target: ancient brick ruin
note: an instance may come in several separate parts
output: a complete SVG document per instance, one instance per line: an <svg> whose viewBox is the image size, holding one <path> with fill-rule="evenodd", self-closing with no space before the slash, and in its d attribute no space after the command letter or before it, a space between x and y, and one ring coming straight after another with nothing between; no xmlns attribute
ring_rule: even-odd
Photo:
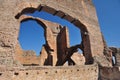
<svg viewBox="0 0 120 80"><path fill-rule="evenodd" d="M1 22L0 29L0 80L120 80L120 72L119 68L120 64L120 48L110 47L107 46L102 34L101 33L96 14L96 11L93 4L91 0L0 0L0 24ZM42 47L42 49L40 53L40 56L36 56L35 52L30 50L26 51L22 49L18 40L20 27L20 23L28 20L33 20L43 27L44 31L45 41L46 42ZM28 13L32 13L36 11L44 11L57 16L68 21L73 24L78 28L80 29L82 40L79 44L72 46L70 46L69 39L69 31L67 27L56 23L41 19L41 18L29 16L25 14ZM81 49L83 51L83 55L79 54L77 50L77 49ZM115 60L111 58L114 56Z"/></svg>

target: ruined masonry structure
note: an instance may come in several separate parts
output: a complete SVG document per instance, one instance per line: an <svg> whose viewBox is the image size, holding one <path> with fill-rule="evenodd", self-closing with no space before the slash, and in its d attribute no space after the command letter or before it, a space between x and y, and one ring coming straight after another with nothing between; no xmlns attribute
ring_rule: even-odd
<svg viewBox="0 0 120 80"><path fill-rule="evenodd" d="M113 47L109 47L107 46L103 36L101 33L96 14L95 8L92 2L92 0L0 0L0 80L120 80L120 48ZM42 47L42 49L40 53L40 56L36 56L35 52L31 50L26 51L22 49L18 40L19 36L20 26L21 23L29 20L33 20L43 27L44 31L45 40L46 42ZM28 13L33 13L36 11L44 11L56 16L57 16L68 21L73 24L78 28L80 29L82 40L79 44L72 46L70 46L69 41L69 31L67 27L66 26L62 26L59 24L45 20L39 18L26 15ZM84 54L79 54L77 50L77 49L81 49L83 53Z"/></svg>

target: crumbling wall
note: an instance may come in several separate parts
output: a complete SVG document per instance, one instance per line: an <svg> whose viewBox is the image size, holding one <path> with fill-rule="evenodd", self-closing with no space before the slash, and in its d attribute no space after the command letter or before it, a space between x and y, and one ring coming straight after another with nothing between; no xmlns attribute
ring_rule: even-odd
<svg viewBox="0 0 120 80"><path fill-rule="evenodd" d="M39 61L38 57L37 57L35 52L31 50L26 50L28 51L22 50L22 49L19 43L20 42L18 42L15 48L15 61L18 61L20 64L28 66L37 65L39 65Z"/></svg>
<svg viewBox="0 0 120 80"><path fill-rule="evenodd" d="M28 51L23 51L23 52L22 56L23 60L22 64L28 66L37 65L38 67L39 63L38 57L37 57L35 52L31 50L26 50Z"/></svg>
<svg viewBox="0 0 120 80"><path fill-rule="evenodd" d="M46 51L45 46L43 46L39 57L39 64L40 64L40 66L47 65L47 64L50 65L49 61L48 61L49 60L48 57L50 56L48 55L47 51ZM48 63L49 63L49 64Z"/></svg>
<svg viewBox="0 0 120 80"><path fill-rule="evenodd" d="M100 71L99 69L100 73L99 71L100 75L99 79L102 80L120 80L120 67L100 67Z"/></svg>
<svg viewBox="0 0 120 80"><path fill-rule="evenodd" d="M82 53L77 52L75 53L71 56L71 58L75 63L75 65L85 65L85 58Z"/></svg>
<svg viewBox="0 0 120 80"><path fill-rule="evenodd" d="M99 72L98 71L98 66L93 64L91 65L78 66L68 67L24 67L20 65L18 66L21 68L14 68L15 66L19 64L20 63L16 63L17 59L24 62L21 58L20 54L25 53L20 48L18 44L18 35L20 27L20 24L23 18L22 16L27 13L32 13L36 11L40 11L42 10L66 20L73 24L81 30L83 45L83 55L84 53L86 63L88 64L96 62L102 66L110 66L111 64L109 60L107 60L104 54L104 41L103 41L98 22L94 6L93 5L91 0L61 0L32 0L0 0L0 24L1 22L0 29L0 80L30 80L28 79L37 80L35 79L46 80L50 79L52 80L57 79L62 80L60 79L77 80L98 80L98 76L100 80L101 79L114 79L119 80L120 73L118 67L117 68L112 67L112 68L105 67L100 67ZM53 56L53 60L54 62L52 63L54 66L57 60L56 56L58 55L54 54L57 52L57 45L56 36L59 32L61 28L60 25L56 24L49 24L50 23L45 21L45 24L43 22L42 25L43 25L47 24L50 28L44 27L47 31L49 31L46 36L46 45L49 50L51 54L50 56ZM118 52L116 56L117 66L118 66L119 66L120 58L119 54ZM31 19L36 20L39 22L39 19L35 18ZM46 51L45 54L43 62L46 58ZM57 26L56 28L50 27L53 26L53 25ZM29 57L25 59L32 59ZM55 35L53 37L52 33L53 34ZM17 52L17 56L16 58L16 54ZM16 47L17 44L17 49ZM40 58L39 56L38 59ZM30 63L32 62L31 60Z"/></svg>
<svg viewBox="0 0 120 80"><path fill-rule="evenodd" d="M44 44L41 53L40 51L40 56L37 57L34 52L28 51L23 51L20 46L19 41L16 46L16 47L15 51L16 49L16 55L15 53L16 60L19 60L23 62L21 63L25 65L32 64L38 64L42 66L43 65L56 65L57 59L57 40L56 42L58 34L59 33L61 28L63 27L59 25L59 24L44 20L40 18L32 17L33 16L22 15L19 20L22 22L25 21L29 20L33 20L37 21L37 23L41 25L44 29L44 34L46 43ZM22 56L22 59L19 58ZM33 55L31 54L32 52L33 54Z"/></svg>
<svg viewBox="0 0 120 80"><path fill-rule="evenodd" d="M62 65L63 62L66 57L67 53L67 49L70 47L69 43L70 45L69 41L69 37L68 28L67 27L63 27L57 37L57 49L58 57L57 55L58 60L57 65ZM62 44L62 45L61 46L61 44Z"/></svg>
<svg viewBox="0 0 120 80"><path fill-rule="evenodd" d="M46 65L51 65L55 66L57 61L57 39L58 33L59 33L61 28L63 27L59 24L48 21L38 18L35 18L39 21L40 21L45 24L46 28L45 29L45 36L46 42L44 46L43 46L45 49L43 49L43 51L44 52L44 50L46 50L47 54L46 58L47 56L47 59L43 61L46 61L45 64ZM46 55L46 53L43 53L42 52L40 53L43 54L39 56L42 58L41 56L45 54ZM47 64L48 63L50 64Z"/></svg>
<svg viewBox="0 0 120 80"><path fill-rule="evenodd" d="M4 49L5 51L9 52L10 56L9 57L4 55L5 57L3 60L1 56L1 58L0 62L4 61L5 63L2 64L7 65L7 63L8 63L12 66L13 66L15 50L15 45L17 44L17 40L19 31L20 22L19 18L22 14L31 13L37 10L40 11L42 10L48 12L52 14L60 17L67 20L72 23L76 26L81 29L82 33L86 35L87 32L88 38L84 37L89 46L90 47L87 47L84 42L84 50L86 53L87 54L91 54L93 58L95 56L99 58L104 58L103 51L104 50L101 33L100 34L100 29L98 23L94 6L93 5L91 0L74 0L76 1L66 0L63 1L59 0L38 0L36 1L32 0L26 1L28 0L3 0L5 1L0 1L0 24L1 22L0 29L0 48ZM107 65L105 63L99 62L103 65ZM3 54L5 52L0 52L0 54ZM9 51L6 50L11 50ZM6 62L7 61L8 61L10 62Z"/></svg>
<svg viewBox="0 0 120 80"><path fill-rule="evenodd" d="M15 56L15 61L19 61L21 65L22 63L23 65L24 60L22 54L23 56L24 52L21 47L18 41L15 47L15 54L14 58Z"/></svg>
<svg viewBox="0 0 120 80"><path fill-rule="evenodd" d="M98 66L96 65L91 65L87 66L82 66L66 67L48 67L50 66L46 67L26 67L25 69L21 68L23 69L19 69L13 68L13 70L9 71L1 69L0 72L0 80L57 80L55 79L60 80L89 80L87 79L92 80L98 80Z"/></svg>

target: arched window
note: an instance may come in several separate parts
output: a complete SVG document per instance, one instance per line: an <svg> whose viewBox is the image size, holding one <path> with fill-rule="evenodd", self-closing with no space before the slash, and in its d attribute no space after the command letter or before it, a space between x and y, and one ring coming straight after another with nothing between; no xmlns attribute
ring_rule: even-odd
<svg viewBox="0 0 120 80"><path fill-rule="evenodd" d="M45 19L49 21L55 22L61 24L61 25L70 27L69 29L70 41L70 47L68 47L65 49L64 50L65 53L64 54L68 54L70 52L71 55L68 55L66 58L65 56L63 60L67 61L67 58L70 58L73 53L79 48L81 49L81 51L85 57L85 64L92 64L93 62L93 57L92 57L90 45L89 34L85 26L78 20L65 13L61 11L57 11L50 7L46 6L39 6L41 7L37 9L35 8L26 8L21 11L21 13L19 13L14 17L17 19L19 19L23 14L35 17L39 17ZM72 29L71 26L72 26L74 27ZM59 54L59 52L56 53ZM63 61L62 61L63 63L65 62ZM70 24L72 25L68 25L69 24ZM47 12L49 13L46 13ZM70 49L67 49L68 48ZM66 52L67 50L67 53Z"/></svg>
<svg viewBox="0 0 120 80"><path fill-rule="evenodd" d="M29 21L25 21L21 22L19 36L19 41L21 45L21 47L25 50L34 50L35 51L37 56L40 54L41 49L43 45L44 44L45 44L44 30L41 25L39 25L36 21L32 20L27 20Z"/></svg>
<svg viewBox="0 0 120 80"><path fill-rule="evenodd" d="M69 31L70 45L71 46L73 46L81 43L82 39L81 41L81 36L80 29L68 21L57 16L55 16L51 14L44 11L39 11L41 12L38 11L33 12L35 13L29 14L31 13L27 14L25 15L27 15L35 17L38 17L49 21L57 23L63 26L66 26L67 27Z"/></svg>

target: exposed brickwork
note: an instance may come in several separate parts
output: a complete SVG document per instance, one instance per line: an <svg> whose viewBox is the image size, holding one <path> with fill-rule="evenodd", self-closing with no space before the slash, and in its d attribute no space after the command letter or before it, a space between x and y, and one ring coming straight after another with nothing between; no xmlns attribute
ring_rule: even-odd
<svg viewBox="0 0 120 80"><path fill-rule="evenodd" d="M71 56L71 58L75 63L77 65L85 65L85 59L83 55L84 54L78 53L77 52L75 53Z"/></svg>
<svg viewBox="0 0 120 80"><path fill-rule="evenodd" d="M97 56L95 57L99 57L100 54L102 59L103 57L104 59L104 55L102 54L104 49L103 45L102 38L99 27L96 15L95 9L91 1L82 0L70 1L66 0L62 1L58 0L54 0L50 1L46 0L36 0L38 1L30 0L28 1L24 0L20 1L13 0L9 1L4 1L1 3L0 4L0 15L1 20L0 21L1 25L0 30L1 34L0 39L0 43L2 47L4 43L4 45L12 47L12 49L14 48L17 42L18 35L19 31L20 20L16 20L19 19L20 18L22 14L26 13L30 13L35 11L36 10L43 10L50 13L58 16L62 18L67 20L75 25L79 28L81 29L83 37L84 50L87 64L91 63L92 57ZM6 35L6 39L2 38L3 36L5 37ZM106 65L103 63L101 62L102 65ZM57 5L55 4L60 3ZM15 52L11 53L14 54L14 53ZM58 11L57 13L55 12ZM88 36L83 36L86 35ZM17 19L15 19L16 17Z"/></svg>
<svg viewBox="0 0 120 80"><path fill-rule="evenodd" d="M120 67L112 67L114 68L110 67L101 67L100 70L100 75L99 79L102 80L120 80Z"/></svg>
<svg viewBox="0 0 120 80"><path fill-rule="evenodd" d="M27 67L24 69L14 69L14 67L11 71L5 70L0 70L0 80L57 80L55 79L60 80L89 80L87 79L92 80L97 80L98 78L98 68L95 64L93 67L93 65L91 66L82 66L66 67Z"/></svg>
<svg viewBox="0 0 120 80"><path fill-rule="evenodd" d="M104 80L108 79L113 80L120 80L119 76L120 56L120 50L114 51L114 49L113 48L109 49L105 43L105 42L101 34L100 28L98 22L95 9L93 5L91 0L35 0L0 0L0 54L0 80L49 80L57 80L55 79L62 80ZM21 49L18 39L19 36L18 36L20 28L20 23L29 20L34 20L44 28L44 34L46 42L43 46L41 51L41 55L37 57L34 51L25 51ZM56 23L51 22L38 18L30 16L26 16L25 14L28 13L32 13L36 11L41 11L41 10L45 11L51 14L59 17L68 21L80 29L81 33L82 41L81 43L74 46L70 46L69 44L68 29ZM61 59L62 61L62 65L60 61L61 66L64 65L65 62L69 64L70 63L76 66L74 66L59 67L59 65L55 67L51 67L56 65L56 63ZM112 56L115 56L116 62L115 66L119 66L118 67L114 67L110 64L112 64L111 58L112 60ZM80 48L83 52L83 56L76 54L78 48ZM51 66L49 67L45 67L44 65ZM60 53L61 57L58 53ZM42 66L44 67L39 67Z"/></svg>
<svg viewBox="0 0 120 80"><path fill-rule="evenodd" d="M69 38L68 40L69 36L67 27L63 27L63 29L61 29L60 33L58 35L57 39L57 43L58 47L57 45L58 53L58 60L57 65L60 65L58 64L63 65L61 64L65 58L67 54L66 50L67 52L67 48L69 48ZM64 45L61 45L62 44Z"/></svg>

